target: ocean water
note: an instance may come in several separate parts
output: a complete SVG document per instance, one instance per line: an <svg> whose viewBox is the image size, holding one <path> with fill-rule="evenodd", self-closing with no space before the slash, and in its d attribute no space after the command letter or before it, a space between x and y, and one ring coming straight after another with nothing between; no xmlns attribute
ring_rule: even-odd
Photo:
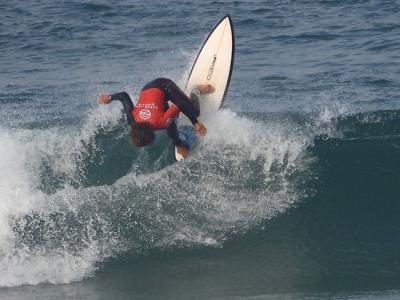
<svg viewBox="0 0 400 300"><path fill-rule="evenodd" d="M0 299L374 299L400 299L400 5L399 1L152 1L36 1L4 1L0 3ZM235 27L236 51L234 70L224 109L205 122L209 132L185 163L173 163L170 140L160 132L154 145L146 149L134 149L128 142L125 120L118 102L101 108L95 103L98 93L126 91L135 98L144 84L156 77L168 77L183 85L196 55L209 31L224 14L230 14Z"/></svg>

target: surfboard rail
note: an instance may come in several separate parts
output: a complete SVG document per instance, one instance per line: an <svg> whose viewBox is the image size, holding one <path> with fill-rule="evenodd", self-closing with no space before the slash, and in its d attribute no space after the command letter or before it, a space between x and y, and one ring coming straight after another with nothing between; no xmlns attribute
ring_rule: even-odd
<svg viewBox="0 0 400 300"><path fill-rule="evenodd" d="M225 15L213 28L203 43L194 61L185 85L185 93L189 95L193 92L200 98L200 117L209 116L213 114L223 106L231 79L234 60L235 44L233 25L230 15ZM187 117L181 116L177 121L182 141L184 142L186 138L183 134L183 126L191 125ZM193 91L200 85L212 85L213 91L209 93L197 94ZM180 161L185 158L178 153L176 147L174 147L174 153L176 161ZM194 144L188 143L189 149L192 149ZM192 130L194 136L195 134Z"/></svg>
<svg viewBox="0 0 400 300"><path fill-rule="evenodd" d="M234 61L235 51L235 36L233 24L232 20L229 14L228 14L221 18L217 23L210 32L204 41L202 46L199 51L195 59L187 79L185 86L185 90L187 90L190 79L192 75L193 71L197 64L198 60L211 36L212 36L217 28L226 20L230 27L231 37L231 44L232 42L230 60L229 72L227 80L223 94L221 101L220 99L220 104L218 108L222 107L225 101L225 99L230 83L232 75Z"/></svg>

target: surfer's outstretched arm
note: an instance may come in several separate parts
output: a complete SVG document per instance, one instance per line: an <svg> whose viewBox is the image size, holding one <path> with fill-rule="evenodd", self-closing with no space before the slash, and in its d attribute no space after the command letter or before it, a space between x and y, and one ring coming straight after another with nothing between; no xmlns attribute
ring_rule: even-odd
<svg viewBox="0 0 400 300"><path fill-rule="evenodd" d="M123 105L125 115L126 113L127 122L130 126L131 125L135 124L135 121L132 115L132 111L134 107L133 103L129 95L125 92L119 92L121 93L117 93L110 95L103 95L105 94L100 95L98 99L98 103L103 104L107 104L112 101L117 100L121 102Z"/></svg>

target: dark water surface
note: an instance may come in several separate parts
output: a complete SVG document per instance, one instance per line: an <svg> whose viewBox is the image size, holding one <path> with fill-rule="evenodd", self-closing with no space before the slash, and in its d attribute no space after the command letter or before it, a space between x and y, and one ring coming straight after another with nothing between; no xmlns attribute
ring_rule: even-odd
<svg viewBox="0 0 400 300"><path fill-rule="evenodd" d="M400 3L396 1L199 1L39 1L5 1L0 8L0 299L398 299L400 295L400 98ZM161 132L155 144L147 149L134 150L127 141L125 122L118 103L99 108L95 101L98 93L126 91L134 98L146 82L158 76L169 77L183 85L199 48L211 28L226 14L230 14L235 25L236 43L235 66L225 108L206 124L210 132L185 163L173 164L169 139Z"/></svg>

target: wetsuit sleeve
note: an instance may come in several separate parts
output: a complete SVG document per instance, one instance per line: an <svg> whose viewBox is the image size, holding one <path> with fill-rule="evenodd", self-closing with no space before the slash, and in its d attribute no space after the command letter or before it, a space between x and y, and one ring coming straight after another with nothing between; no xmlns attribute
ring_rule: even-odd
<svg viewBox="0 0 400 300"><path fill-rule="evenodd" d="M193 124L197 123L198 121L196 115L199 115L198 114L187 96L173 81L169 80L168 80L165 85L165 91L167 95L168 98L179 108L179 110L187 116Z"/></svg>
<svg viewBox="0 0 400 300"><path fill-rule="evenodd" d="M131 125L135 124L135 121L132 115L132 111L134 107L133 103L129 95L125 92L119 92L121 93L116 93L111 95L110 98L111 101L117 100L121 102L123 105L125 115L126 113L127 122L130 126Z"/></svg>

